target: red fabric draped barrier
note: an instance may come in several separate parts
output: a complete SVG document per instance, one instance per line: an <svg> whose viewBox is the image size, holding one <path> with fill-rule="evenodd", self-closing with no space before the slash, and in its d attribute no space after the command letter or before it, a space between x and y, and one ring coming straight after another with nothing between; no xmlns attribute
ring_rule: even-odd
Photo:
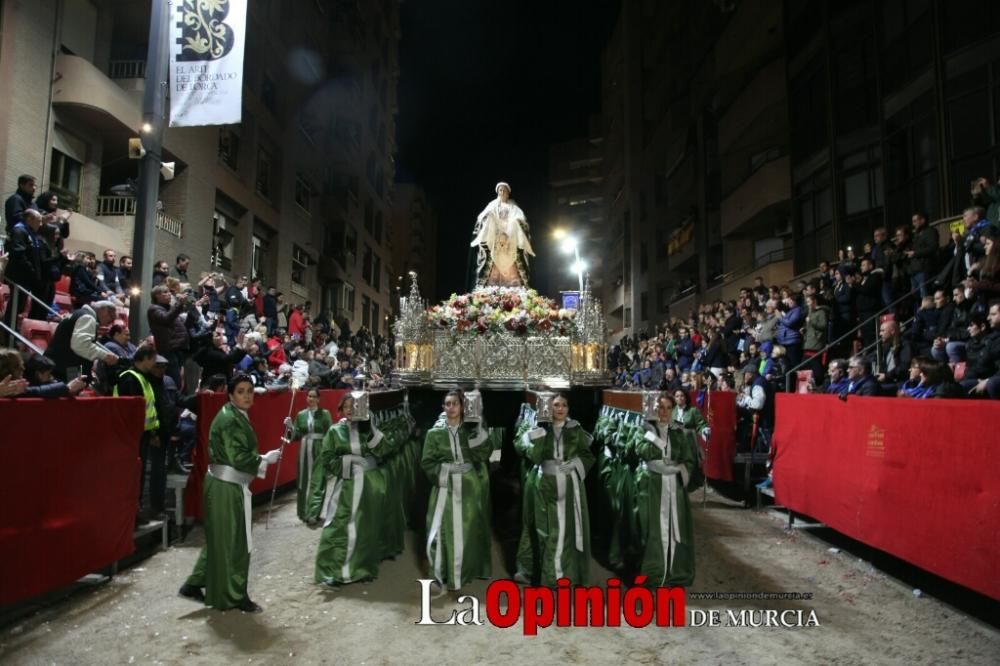
<svg viewBox="0 0 1000 666"><path fill-rule="evenodd" d="M63 587L126 556L134 550L133 531L138 505L140 464L138 446L144 424L144 404L142 398L79 398L72 400L0 400L0 421L3 425L4 470L0 493L3 516L0 520L0 604L9 604Z"/></svg>
<svg viewBox="0 0 1000 666"><path fill-rule="evenodd" d="M846 403L826 395L779 394L777 398L774 473L776 502L811 517L848 536L995 599L1000 598L1000 480L997 474L997 425L1000 421L1000 404L991 401L921 400L851 397Z"/></svg>
<svg viewBox="0 0 1000 666"><path fill-rule="evenodd" d="M200 396L198 423L198 441L192 457L192 469L185 491L185 514L199 521L203 519L203 482L208 466L208 435L212 420L229 399L225 393L205 393ZM289 405L292 397L290 391L257 394L249 412L250 420L258 439L258 449L262 454L280 447L280 439L284 432L283 422L289 411ZM286 447L280 467L279 486L293 482L297 479L298 442L293 442ZM321 390L321 406L329 410L335 422L338 418L336 411L338 402L347 389ZM278 466L269 466L267 476L263 479L257 479L249 486L253 494L271 491ZM296 392L291 414L292 418L300 411L306 408L306 391L300 390Z"/></svg>
<svg viewBox="0 0 1000 666"><path fill-rule="evenodd" d="M697 400L695 395L691 396L692 403L698 406L712 430L710 440L707 444L698 439L704 454L704 472L706 477L714 480L733 481L733 460L736 450L735 428L737 415L735 401L736 393L731 391L712 391L710 397L706 394L702 400Z"/></svg>

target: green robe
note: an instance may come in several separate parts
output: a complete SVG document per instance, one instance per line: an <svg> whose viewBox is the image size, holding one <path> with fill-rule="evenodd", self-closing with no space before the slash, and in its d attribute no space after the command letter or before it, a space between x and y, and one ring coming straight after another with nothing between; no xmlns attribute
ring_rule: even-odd
<svg viewBox="0 0 1000 666"><path fill-rule="evenodd" d="M406 517L404 511L404 488L408 476L412 476L412 467L407 463L405 451L409 436L408 425L402 417L394 417L379 425L384 437L384 445L379 454L382 462L379 471L385 478L385 489L384 508L381 515L381 528L379 532L383 558L394 557L404 551L405 541Z"/></svg>
<svg viewBox="0 0 1000 666"><path fill-rule="evenodd" d="M326 476L323 470L319 454L323 437L332 425L332 418L329 411L319 407L314 414L312 427L309 426L309 409L301 410L294 419L292 438L300 440L297 485L297 511L299 519L305 522L314 522L319 519L326 488Z"/></svg>
<svg viewBox="0 0 1000 666"><path fill-rule="evenodd" d="M609 442L613 458L607 468L601 471L610 498L612 511L615 518L611 524L608 558L610 566L615 569L632 568L637 558L637 527L635 509L635 468L636 462L633 443L640 428L631 423L620 422L612 430Z"/></svg>
<svg viewBox="0 0 1000 666"><path fill-rule="evenodd" d="M420 464L432 485L428 506L426 554L434 576L439 583L452 589L458 589L476 577L491 578L490 488L488 460L492 451L487 433L477 426L471 439L466 427L450 428L446 425L433 427L426 435Z"/></svg>
<svg viewBox="0 0 1000 666"><path fill-rule="evenodd" d="M204 524L206 544L201 551L193 571L187 581L188 585L205 588L206 605L222 610L235 607L248 597L247 588L250 559L250 540L246 525L246 507L250 501L249 491L239 484L218 479L208 473L204 481ZM246 414L228 402L217 414L210 427L208 452L210 465L225 465L245 474L257 477L266 467L257 451L257 439Z"/></svg>
<svg viewBox="0 0 1000 666"><path fill-rule="evenodd" d="M531 432L525 432L515 443L517 450L533 465L525 478L521 544L518 553L518 570L525 575L540 574L541 585L554 587L560 578L567 578L575 585L586 585L589 571L590 549L589 513L584 479L596 460L590 449L592 438L575 420L568 420L557 438L555 426L546 426L544 435L532 439Z"/></svg>
<svg viewBox="0 0 1000 666"><path fill-rule="evenodd" d="M702 413L696 408L691 406L683 410L679 407L674 407L672 421L684 430L680 433L671 433L681 437L689 438L696 452L698 463L692 473L687 486L689 493L702 485L705 479L703 467L705 454L697 439L699 435L707 441L710 434L710 428Z"/></svg>
<svg viewBox="0 0 1000 666"><path fill-rule="evenodd" d="M693 580L695 573L693 522L686 485L697 464L697 455L691 444L692 438L675 437L675 431L647 423L641 436L634 440L635 453L642 461L636 472L636 491L635 504L638 527L640 561L637 571L647 577L647 586L689 586Z"/></svg>
<svg viewBox="0 0 1000 666"><path fill-rule="evenodd" d="M320 454L323 470L327 477L327 487L321 519L325 521L318 548L316 560L315 579L317 583L348 583L375 578L378 573L378 565L384 554L383 542L380 535L382 514L386 496L386 479L378 467L375 457L383 454L387 445L382 433L373 427L363 427L359 430L358 424L343 420L331 427L324 438Z"/></svg>

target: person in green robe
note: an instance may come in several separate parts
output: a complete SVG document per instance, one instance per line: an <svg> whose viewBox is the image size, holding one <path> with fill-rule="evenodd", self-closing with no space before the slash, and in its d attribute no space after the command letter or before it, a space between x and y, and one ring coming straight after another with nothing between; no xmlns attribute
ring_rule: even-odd
<svg viewBox="0 0 1000 666"><path fill-rule="evenodd" d="M289 431L289 440L300 440L298 461L297 494L297 512L299 519L311 525L318 522L326 489L326 476L323 471L319 454L323 438L333 424L332 416L328 410L320 407L320 390L314 387L309 389L307 396L307 408L299 412L294 419L288 418L285 424Z"/></svg>
<svg viewBox="0 0 1000 666"><path fill-rule="evenodd" d="M526 476L524 508L532 514L524 518L522 529L534 533L522 538L522 543L531 543L534 554L531 561L538 566L542 585L555 587L559 579L567 578L575 585L586 585L589 571L590 547L589 515L584 479L596 460L591 450L592 437L575 420L568 418L569 410L568 399L558 393L552 400L552 422L550 427L537 427L525 433L515 443L518 450L533 466ZM520 571L516 581L531 577L527 571ZM519 569L526 563L519 559Z"/></svg>
<svg viewBox="0 0 1000 666"><path fill-rule="evenodd" d="M711 428L699 409L689 405L688 393L679 389L673 393L676 405L672 414L672 421L683 429L684 435L694 440L695 451L697 455L698 463L687 485L688 492L692 491L704 484L704 466L705 452L697 440L698 435L707 443L711 434Z"/></svg>
<svg viewBox="0 0 1000 666"><path fill-rule="evenodd" d="M444 401L445 421L434 425L426 434L420 465L432 484L428 507L426 553L433 576L442 587L457 590L475 578L491 578L490 489L488 462L492 449L487 432L477 423L472 431L464 424L464 396L460 390L448 391Z"/></svg>
<svg viewBox="0 0 1000 666"><path fill-rule="evenodd" d="M344 417L328 430L323 440L320 456L327 483L321 514L323 528L316 556L315 582L330 585L338 585L372 580L378 576L378 566L385 553L380 531L386 495L386 476L380 472L378 457L385 456L387 444L382 433L368 421L353 421L354 399L347 393L341 400L337 411Z"/></svg>
<svg viewBox="0 0 1000 666"><path fill-rule="evenodd" d="M689 479L697 464L697 455L692 446L692 438L675 437L669 427L675 402L671 395L661 395L658 400L657 421L648 422L633 443L635 454L641 461L636 472L636 490L635 507L638 525L640 558L638 572L647 577L646 585L654 586L689 586L694 579L695 567L692 513L686 488Z"/></svg>
<svg viewBox="0 0 1000 666"><path fill-rule="evenodd" d="M209 431L209 467L204 483L204 525L206 542L200 553L193 571L179 591L181 596L202 602L219 610L237 608L246 612L261 612L262 608L251 600L247 590L252 543L251 526L252 518L250 484L255 477L264 478L268 465L278 462L281 449L275 449L262 456L258 452L258 442L247 413L254 401L254 384L249 375L239 373L231 379L228 386L229 401L215 416Z"/></svg>

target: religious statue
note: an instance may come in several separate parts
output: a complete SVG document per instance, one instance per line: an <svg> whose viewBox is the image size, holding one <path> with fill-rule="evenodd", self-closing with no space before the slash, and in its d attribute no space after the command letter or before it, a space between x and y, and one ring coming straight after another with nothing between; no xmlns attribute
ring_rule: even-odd
<svg viewBox="0 0 1000 666"><path fill-rule="evenodd" d="M478 247L478 254L476 287L498 286L527 288L529 275L527 256L534 256L529 237L529 228L522 210L510 197L511 188L507 183L501 182L496 185L497 198L488 204L478 217L470 247Z"/></svg>

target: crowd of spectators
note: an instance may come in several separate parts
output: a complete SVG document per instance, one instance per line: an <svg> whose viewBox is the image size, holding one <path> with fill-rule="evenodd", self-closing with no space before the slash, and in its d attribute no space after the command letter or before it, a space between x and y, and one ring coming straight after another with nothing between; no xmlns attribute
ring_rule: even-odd
<svg viewBox="0 0 1000 666"><path fill-rule="evenodd" d="M816 275L789 285L766 285L759 276L733 300L702 304L684 317L675 315L652 331L624 337L608 352L616 386L665 390L710 388L737 389L761 376L770 391L796 390L801 370L806 388L820 393L920 397L1000 397L1000 263L997 246L1000 188L978 180L972 190L974 204L963 212L962 222L950 224L947 243L922 213L913 214L910 223L895 228L891 238L887 229L879 227L859 251L846 247L834 261L820 261Z"/></svg>
<svg viewBox="0 0 1000 666"><path fill-rule="evenodd" d="M150 305L144 314L126 310L139 285L132 277L132 259L107 249L99 260L90 252L67 253L62 241L69 236L71 212L59 208L57 194L47 192L36 198L37 179L22 175L17 192L5 202L6 246L4 278L34 294L36 302L14 288L5 311L7 325L13 329L21 312L29 319L53 322L54 330L43 355L0 348L0 397L71 397L82 393L141 396L147 400L147 418L140 451L150 479L140 521L162 512L166 469L189 470L197 413L197 392L223 390L229 377L237 370L251 375L259 392L290 389L294 366L297 376L307 376L306 385L327 388L377 387L386 384L394 366L394 340L363 327L353 333L347 319L336 321L326 313L313 313L311 303L286 303L282 292L242 276L230 279L218 272L203 272L195 281L189 276L190 256L178 254L172 269L166 261L155 261ZM144 315L151 335L137 345L132 342L129 324ZM72 306L70 312L62 312L56 297L60 284Z"/></svg>

